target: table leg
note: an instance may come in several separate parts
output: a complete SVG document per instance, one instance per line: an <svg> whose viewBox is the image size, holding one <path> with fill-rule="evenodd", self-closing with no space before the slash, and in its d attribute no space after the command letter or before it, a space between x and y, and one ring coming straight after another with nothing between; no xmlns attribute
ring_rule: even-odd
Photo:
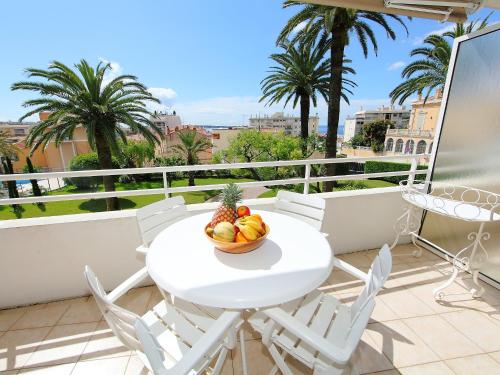
<svg viewBox="0 0 500 375"><path fill-rule="evenodd" d="M484 288L479 283L478 277L481 266L488 258L487 252L482 243L483 240L489 240L490 234L484 231L484 223L481 223L478 232L473 232L469 234L467 238L472 241L472 242L456 254L452 261L453 267L453 272L449 280L440 287L434 290L434 295L435 299L439 300L444 298L444 294L443 290L450 286L454 281L458 275L459 272L464 271L471 272L473 283L478 287L469 289L473 298L480 298L484 292ZM470 256L465 255L469 251L471 251Z"/></svg>
<svg viewBox="0 0 500 375"><path fill-rule="evenodd" d="M244 333L243 328L240 328L239 334L240 342L240 347L242 363L242 367L243 375L247 375L248 373L247 363L246 354L246 348L245 344Z"/></svg>
<svg viewBox="0 0 500 375"><path fill-rule="evenodd" d="M402 235L410 235L412 242L417 248L410 254L415 257L420 257L422 254L422 249L415 241L418 236L417 232L420 228L421 222L417 215L416 209L413 205L409 205L405 207L405 212L397 219L395 224L394 229L396 233L396 237L391 247L391 251L398 244L399 240ZM411 255L409 254L401 254L395 256Z"/></svg>

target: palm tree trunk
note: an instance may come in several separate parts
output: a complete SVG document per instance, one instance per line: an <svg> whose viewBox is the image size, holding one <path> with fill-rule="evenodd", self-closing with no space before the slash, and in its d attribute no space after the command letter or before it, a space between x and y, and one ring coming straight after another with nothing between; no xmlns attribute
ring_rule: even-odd
<svg viewBox="0 0 500 375"><path fill-rule="evenodd" d="M188 171L188 186L195 186L195 172L193 171ZM188 155L187 160L187 164L190 165L194 165L195 163L195 162L194 158L190 155Z"/></svg>
<svg viewBox="0 0 500 375"><path fill-rule="evenodd" d="M308 132L309 124L310 102L310 97L306 94L302 94L300 98L300 109L301 125L302 155L304 158L307 153L307 144L306 142L309 135Z"/></svg>
<svg viewBox="0 0 500 375"><path fill-rule="evenodd" d="M326 158L335 158L337 153L337 134L339 122L342 84L342 70L343 66L344 52L347 42L347 38L348 28L342 23L335 22L332 31L332 43L330 51L331 64L328 109L328 125L326 143ZM336 164L327 164L327 175L331 176L335 175ZM329 181L325 183L325 191L331 191L335 185L334 181Z"/></svg>
<svg viewBox="0 0 500 375"><path fill-rule="evenodd" d="M111 150L104 137L98 129L96 129L95 134L95 138L97 153L98 158L101 169L113 169ZM115 191L114 176L103 176L103 182L105 191L108 192ZM113 197L111 198L107 198L106 201L107 211L120 210L119 201L117 197Z"/></svg>

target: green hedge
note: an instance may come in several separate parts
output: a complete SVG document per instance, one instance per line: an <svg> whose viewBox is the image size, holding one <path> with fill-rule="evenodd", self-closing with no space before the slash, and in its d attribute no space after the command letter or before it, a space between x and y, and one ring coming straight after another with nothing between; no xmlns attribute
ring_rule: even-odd
<svg viewBox="0 0 500 375"><path fill-rule="evenodd" d="M365 174L374 173L390 172L403 171L409 171L411 167L410 163L384 162L382 161L365 161L364 172ZM377 178L377 179L397 184L402 180L406 180L409 176L394 176L390 177ZM427 169L427 166L423 165L419 165L416 169Z"/></svg>
<svg viewBox="0 0 500 375"><path fill-rule="evenodd" d="M91 153L87 154L82 154L78 155L71 159L69 168L71 171L90 170L96 170L101 169L100 166L97 155L96 153ZM87 177L69 178L65 179L66 184L74 185L80 189L88 189L90 188L95 189L98 185L102 183L102 177ZM121 167L115 157L112 158L113 169L118 169Z"/></svg>

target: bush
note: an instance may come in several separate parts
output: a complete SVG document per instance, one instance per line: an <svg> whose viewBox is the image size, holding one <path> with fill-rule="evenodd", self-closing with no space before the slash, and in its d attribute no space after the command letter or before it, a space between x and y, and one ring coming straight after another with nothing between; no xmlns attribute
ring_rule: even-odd
<svg viewBox="0 0 500 375"><path fill-rule="evenodd" d="M375 173L390 172L405 171L409 171L411 167L410 163L384 162L382 161L365 161L364 174ZM390 177L377 178L377 179L397 184L402 180L406 180L409 176L394 176ZM419 165L416 169L427 169L427 166Z"/></svg>
<svg viewBox="0 0 500 375"><path fill-rule="evenodd" d="M73 158L70 163L69 169L72 171L89 170L95 170L100 169L100 166L97 155L96 153L90 153L88 154L84 154L78 155ZM73 185L80 189L87 189L91 188L95 189L98 185L102 183L102 177L87 177L69 178L65 179L65 183L68 184ZM113 157L112 161L113 169L119 169L120 167L118 161Z"/></svg>

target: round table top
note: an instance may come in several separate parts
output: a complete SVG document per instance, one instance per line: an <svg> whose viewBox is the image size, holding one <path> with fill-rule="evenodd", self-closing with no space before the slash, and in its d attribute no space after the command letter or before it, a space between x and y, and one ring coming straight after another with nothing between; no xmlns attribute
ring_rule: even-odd
<svg viewBox="0 0 500 375"><path fill-rule="evenodd" d="M197 304L215 307L235 309L256 308L280 304L300 297L320 286L328 277L333 266L333 256L328 242L322 234L310 225L297 219L276 212L256 211L270 227L270 233L260 248L246 254L229 254L216 249L204 236L204 227L211 219L213 211L185 218L171 225L162 231L151 244L147 253L146 262L149 274L160 288L178 297Z"/></svg>

